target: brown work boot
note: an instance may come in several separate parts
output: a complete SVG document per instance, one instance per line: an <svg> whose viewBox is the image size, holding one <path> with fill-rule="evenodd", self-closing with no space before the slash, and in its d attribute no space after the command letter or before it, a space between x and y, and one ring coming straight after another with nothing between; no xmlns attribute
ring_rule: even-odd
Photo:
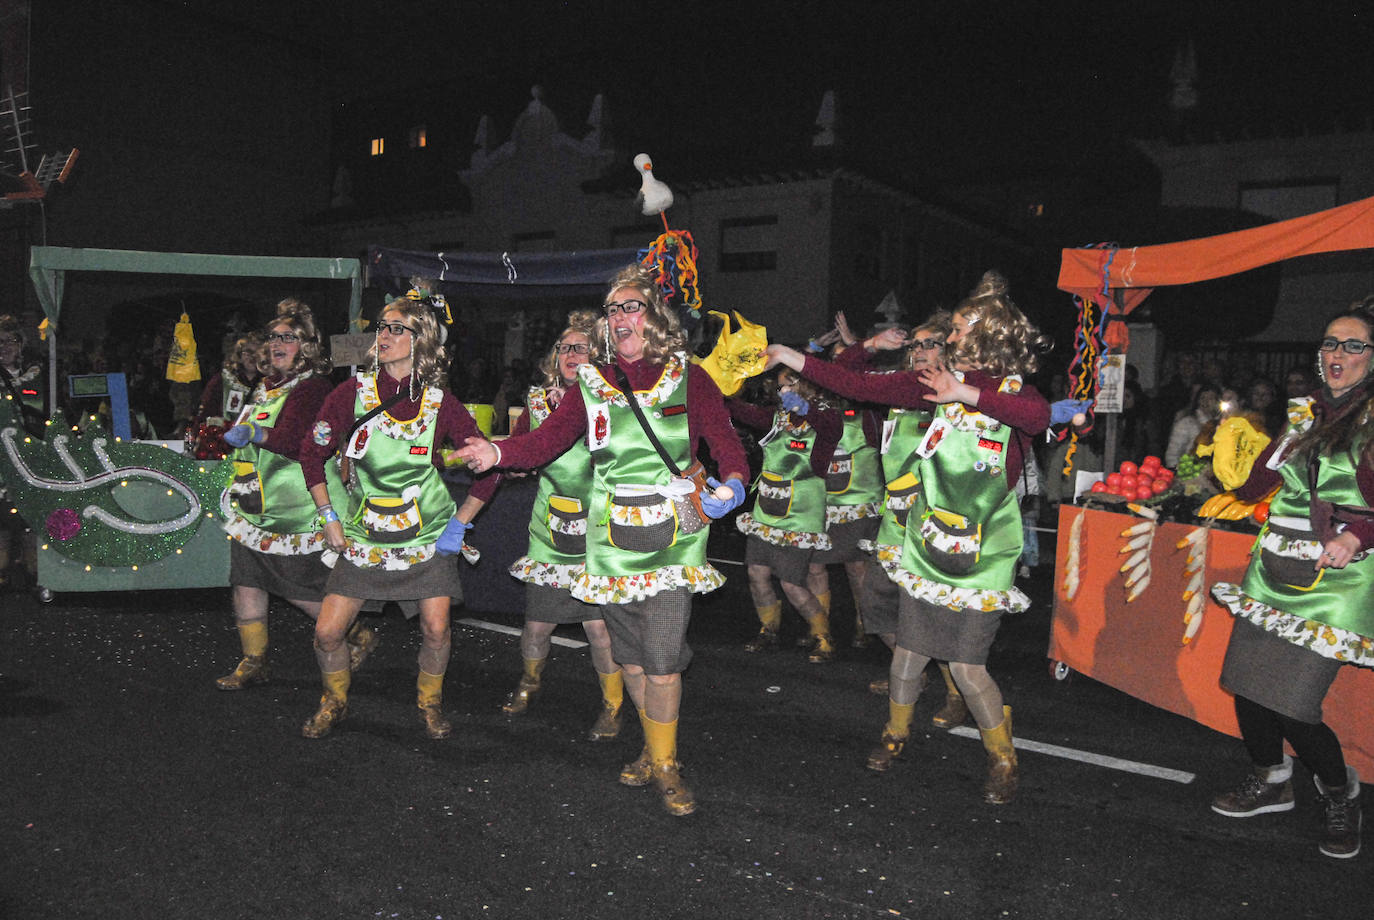
<svg viewBox="0 0 1374 920"><path fill-rule="evenodd" d="M988 774L984 785L983 798L986 803L1000 805L1010 803L1015 796L1019 783L1019 769L1017 755L1013 745L1011 714L1011 706L1003 706L1004 721L992 730L979 730L988 756Z"/></svg>
<svg viewBox="0 0 1374 920"><path fill-rule="evenodd" d="M836 655L836 650L830 634L822 634L816 637L816 643L808 655L808 661L812 663L824 663L833 661Z"/></svg>
<svg viewBox="0 0 1374 920"><path fill-rule="evenodd" d="M1323 837L1318 849L1321 853L1330 857L1342 859L1355 857L1360 852L1362 815L1359 799L1360 783L1354 768L1347 766L1347 783L1341 788L1328 788L1318 778L1313 777L1324 812Z"/></svg>
<svg viewBox="0 0 1374 920"><path fill-rule="evenodd" d="M621 726L621 707L603 703L596 720L588 733L588 741L600 741L615 738L619 733Z"/></svg>
<svg viewBox="0 0 1374 920"><path fill-rule="evenodd" d="M754 637L744 644L745 652L757 652L767 649L773 649L779 647L780 641L777 631L765 627Z"/></svg>
<svg viewBox="0 0 1374 920"><path fill-rule="evenodd" d="M623 766L619 775L619 782L624 785L634 787L647 785L653 779L653 770L650 754L647 744L637 759Z"/></svg>
<svg viewBox="0 0 1374 920"><path fill-rule="evenodd" d="M425 731L428 738L438 740L448 738L452 733L452 724L443 714L438 702L431 704L417 706L420 710L425 726Z"/></svg>
<svg viewBox="0 0 1374 920"><path fill-rule="evenodd" d="M680 776L680 764L673 760L652 766L652 778L660 793L665 808L672 816L684 816L693 813L696 808L693 792L685 785Z"/></svg>
<svg viewBox="0 0 1374 920"><path fill-rule="evenodd" d="M1267 813L1287 812L1296 808L1291 779L1294 761L1286 754L1284 759L1278 766L1257 767L1247 774L1235 789L1216 796L1211 803L1212 811L1228 817L1245 818Z"/></svg>
<svg viewBox="0 0 1374 920"><path fill-rule="evenodd" d="M269 676L264 655L248 655L243 658L233 672L216 680L217 688L224 691L236 691L245 689L252 685L265 682Z"/></svg>
<svg viewBox="0 0 1374 920"><path fill-rule="evenodd" d="M528 675L523 675L516 688L509 693L501 708L506 715L518 715L526 712L531 701L541 688L542 684L540 678L532 678Z"/></svg>
<svg viewBox="0 0 1374 920"><path fill-rule="evenodd" d="M969 712L961 694L947 694L944 705L932 718L932 725L937 728L947 730L962 725L968 716Z"/></svg>
<svg viewBox="0 0 1374 920"><path fill-rule="evenodd" d="M444 715L441 709L443 674L432 674L421 670L417 677L417 708L421 711L427 737L436 741L449 737L452 732L452 724Z"/></svg>
<svg viewBox="0 0 1374 920"><path fill-rule="evenodd" d="M866 765L868 769L878 772L887 772L903 750L908 738L895 736L885 730L881 738L880 745L874 748L869 754Z"/></svg>
<svg viewBox="0 0 1374 920"><path fill-rule="evenodd" d="M319 709L302 727L302 735L307 738L318 739L325 737L330 734L336 724L346 716L348 708L346 699L340 698L326 692L321 698Z"/></svg>

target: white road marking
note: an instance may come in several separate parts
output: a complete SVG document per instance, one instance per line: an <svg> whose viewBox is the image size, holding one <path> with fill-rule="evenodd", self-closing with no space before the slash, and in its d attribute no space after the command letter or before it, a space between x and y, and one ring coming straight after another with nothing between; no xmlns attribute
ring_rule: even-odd
<svg viewBox="0 0 1374 920"><path fill-rule="evenodd" d="M1087 763L1107 768L1166 780L1182 784L1191 784L1196 778L1196 774L1153 765L1031 740L1014 736L1014 746L1019 751L1029 751ZM980 734L976 729L965 726L958 726L949 733L976 740L981 740Z"/></svg>
<svg viewBox="0 0 1374 920"><path fill-rule="evenodd" d="M460 618L456 622L462 625L514 636L519 636L521 631L512 627L472 618ZM578 649L587 647L588 643L579 640L569 639L554 635L550 640L552 644L570 648Z"/></svg>

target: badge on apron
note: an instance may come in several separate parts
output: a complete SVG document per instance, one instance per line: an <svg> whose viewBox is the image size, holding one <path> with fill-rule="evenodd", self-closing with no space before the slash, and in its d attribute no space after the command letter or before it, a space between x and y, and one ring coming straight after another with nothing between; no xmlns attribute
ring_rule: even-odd
<svg viewBox="0 0 1374 920"><path fill-rule="evenodd" d="M231 389L227 400L226 415L239 412L243 408L244 393L237 389Z"/></svg>
<svg viewBox="0 0 1374 920"><path fill-rule="evenodd" d="M606 405L587 405L588 415L588 450L596 451L607 447L610 439L609 420L609 413Z"/></svg>
<svg viewBox="0 0 1374 920"><path fill-rule="evenodd" d="M941 417L933 421L916 451L917 457L928 458L932 456L946 436L951 431L953 427L945 418Z"/></svg>

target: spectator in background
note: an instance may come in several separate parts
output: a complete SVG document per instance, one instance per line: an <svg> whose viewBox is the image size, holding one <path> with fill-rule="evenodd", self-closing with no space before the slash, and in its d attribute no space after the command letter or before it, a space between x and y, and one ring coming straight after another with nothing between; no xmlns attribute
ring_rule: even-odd
<svg viewBox="0 0 1374 920"><path fill-rule="evenodd" d="M1297 366L1290 369L1285 376L1284 387L1284 394L1287 399L1292 399L1308 396L1316 387L1316 381L1312 373L1302 366Z"/></svg>
<svg viewBox="0 0 1374 920"><path fill-rule="evenodd" d="M1194 394L1187 408L1176 415L1168 437L1164 460L1165 466L1175 468L1180 458L1191 450L1203 428L1209 423L1215 421L1220 415L1221 390L1209 384L1204 384Z"/></svg>
<svg viewBox="0 0 1374 920"><path fill-rule="evenodd" d="M1258 376L1251 383L1245 398L1245 408L1262 420L1264 424L1264 432L1272 438L1277 438L1283 431L1287 423L1286 405L1278 399L1278 388L1268 377Z"/></svg>

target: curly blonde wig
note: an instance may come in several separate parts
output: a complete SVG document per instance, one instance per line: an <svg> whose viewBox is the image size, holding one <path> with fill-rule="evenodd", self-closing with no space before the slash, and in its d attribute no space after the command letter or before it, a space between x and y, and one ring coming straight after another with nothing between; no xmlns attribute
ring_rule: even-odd
<svg viewBox="0 0 1374 920"><path fill-rule="evenodd" d="M1039 355L1049 350L1051 340L1030 323L1008 295L1006 280L997 271L987 271L973 292L957 305L953 313L954 318L962 317L968 323L968 331L958 342L947 348L947 356L952 364L963 364L996 376L1033 373L1039 368Z"/></svg>
<svg viewBox="0 0 1374 920"><path fill-rule="evenodd" d="M687 342L677 317L650 276L640 264L634 263L621 269L611 281L604 301L609 301L616 292L625 289L633 289L647 306L643 336L645 340L644 359L656 364L664 363L671 353L687 350ZM593 342L593 360L597 363L612 363L617 353L610 338L610 324L603 314L598 318Z"/></svg>
<svg viewBox="0 0 1374 920"><path fill-rule="evenodd" d="M559 368L559 356L556 348L571 333L583 334L591 345L595 340L596 324L599 317L598 311L590 309L580 309L569 314L567 327L563 330L538 365L538 369L543 378L542 385L546 387L562 386L563 382ZM594 346L591 355L596 355Z"/></svg>
<svg viewBox="0 0 1374 920"><path fill-rule="evenodd" d="M267 376L275 372L271 365L267 337L279 325L286 324L299 340L300 348L288 372L293 375L299 375L308 371L318 375L329 374L331 364L321 343L311 308L299 300L288 298L278 303L275 317L265 324L259 336L258 355L258 371Z"/></svg>
<svg viewBox="0 0 1374 920"><path fill-rule="evenodd" d="M254 381L242 381L243 368L241 363L247 358L256 370L259 362L259 351L263 343L258 333L251 332L236 339L226 351L221 366L222 379L235 380L248 385Z"/></svg>
<svg viewBox="0 0 1374 920"><path fill-rule="evenodd" d="M444 347L441 343L439 326L429 300L414 301L403 297L394 300L385 305L380 315L397 314L400 321L414 331L412 338L412 377L415 383L429 387L446 388L448 359ZM369 371L376 373L379 369L375 340L369 352L370 359Z"/></svg>

